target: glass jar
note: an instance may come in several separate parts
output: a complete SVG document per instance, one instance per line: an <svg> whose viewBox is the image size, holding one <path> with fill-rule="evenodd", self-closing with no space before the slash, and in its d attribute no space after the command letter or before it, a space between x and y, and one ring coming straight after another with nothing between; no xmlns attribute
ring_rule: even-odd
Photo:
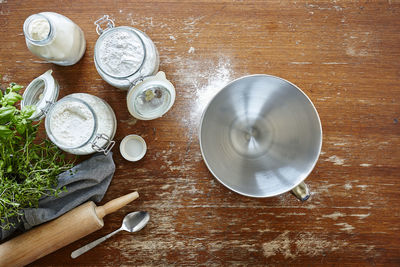
<svg viewBox="0 0 400 267"><path fill-rule="evenodd" d="M127 90L134 84L145 77L155 75L159 67L159 55L156 46L148 36L143 32L132 27L122 26L114 27L114 23L107 14L95 22L97 32L100 36L96 43L94 51L94 60L95 66L99 74L106 82L115 87L122 89Z"/></svg>
<svg viewBox="0 0 400 267"><path fill-rule="evenodd" d="M51 12L41 12L43 13L34 14L28 17L24 22L23 29L28 49L35 55L42 59L55 64L65 66L73 65L79 61L85 53L86 45L84 34L80 27L68 18L57 13Z"/></svg>
<svg viewBox="0 0 400 267"><path fill-rule="evenodd" d="M172 106L175 100L175 89L172 83L167 80L164 72L160 71L154 76L147 77L139 81L130 88L127 97L127 104L130 114L134 117L141 120L150 120L158 118L165 114Z"/></svg>
<svg viewBox="0 0 400 267"><path fill-rule="evenodd" d="M116 142L111 140L113 139L116 131L117 123L115 115L111 107L102 99L93 95L82 93L76 93L65 96L61 100L56 101L58 94L59 88L57 83L51 75L52 71L50 70L32 81L25 90L21 106L28 105L36 105L36 110L30 119L35 120L39 120L46 116L45 123L46 132L51 141L61 149L72 154L79 155L85 155L97 152L102 152L107 155Z"/></svg>

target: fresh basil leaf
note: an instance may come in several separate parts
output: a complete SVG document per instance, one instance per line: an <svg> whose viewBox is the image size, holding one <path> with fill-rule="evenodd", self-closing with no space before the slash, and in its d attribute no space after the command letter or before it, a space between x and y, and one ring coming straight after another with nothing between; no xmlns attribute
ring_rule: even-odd
<svg viewBox="0 0 400 267"><path fill-rule="evenodd" d="M0 125L0 138L6 139L10 137L10 135L11 137L13 133L14 132L7 127L8 126Z"/></svg>
<svg viewBox="0 0 400 267"><path fill-rule="evenodd" d="M35 106L29 105L31 106L24 106L21 111L21 116L26 119L30 118L32 116L36 109L36 106Z"/></svg>
<svg viewBox="0 0 400 267"><path fill-rule="evenodd" d="M23 86L16 84L15 84L11 86L11 91L16 92L22 89L23 87Z"/></svg>
<svg viewBox="0 0 400 267"><path fill-rule="evenodd" d="M17 84L13 82L11 83L10 83L8 87L6 89L6 94L12 91L12 87Z"/></svg>
<svg viewBox="0 0 400 267"><path fill-rule="evenodd" d="M5 106L0 108L0 124L3 124L7 122L11 121L12 118L16 110L17 109L13 106Z"/></svg>
<svg viewBox="0 0 400 267"><path fill-rule="evenodd" d="M2 101L3 106L6 105L14 105L17 101L22 100L22 96L17 93L14 92L10 92L3 96Z"/></svg>
<svg viewBox="0 0 400 267"><path fill-rule="evenodd" d="M16 129L18 133L22 135L25 131L26 129L26 128L25 124L21 123L20 123L16 125Z"/></svg>
<svg viewBox="0 0 400 267"><path fill-rule="evenodd" d="M20 136L16 135L15 134L13 138L16 140L21 141L24 139Z"/></svg>

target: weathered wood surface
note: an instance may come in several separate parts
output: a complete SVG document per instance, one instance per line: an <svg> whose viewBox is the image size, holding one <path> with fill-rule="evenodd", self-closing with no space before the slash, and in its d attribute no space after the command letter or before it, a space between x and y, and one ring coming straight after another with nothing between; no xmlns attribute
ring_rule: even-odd
<svg viewBox="0 0 400 267"><path fill-rule="evenodd" d="M25 85L51 67L62 88L61 96L77 92L85 92L104 98L114 108L118 121L117 146L125 135L135 133L144 137L148 145L148 151L144 159L136 163L126 162L115 147L113 151L117 170L103 202L137 189L141 196L137 202L105 218L105 228L35 262L32 266L62 266L77 265L92 266L145 265L282 265L400 265L400 184L399 180L400 160L400 1L205 1L30 1L0 0L0 71L3 83L14 81ZM311 199L303 204L289 194L267 199L247 198L229 191L212 177L202 160L198 140L198 128L201 111L210 98L227 82L241 76L256 73L266 73L282 77L298 85L312 100L320 113L323 129L323 149L318 163L307 181L312 193ZM171 111L163 118L152 121L136 121L130 116L124 102L127 93L107 85L96 72L93 61L93 51L97 36L93 22L104 14L111 15L117 25L129 25L144 31L153 39L159 49L161 62L160 68L176 86L177 100ZM77 64L70 67L60 67L46 63L30 54L25 45L22 26L26 16L41 11L55 11L72 19L84 30L87 42L86 56ZM72 261L69 253L85 244L118 228L124 215L132 210L148 210L152 217L147 227L137 234L120 233L86 254Z"/></svg>

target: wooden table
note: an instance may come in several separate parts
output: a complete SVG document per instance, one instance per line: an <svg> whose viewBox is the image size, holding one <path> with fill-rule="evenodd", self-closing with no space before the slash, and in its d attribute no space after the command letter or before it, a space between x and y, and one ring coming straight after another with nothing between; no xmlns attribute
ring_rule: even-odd
<svg viewBox="0 0 400 267"><path fill-rule="evenodd" d="M140 199L107 218L103 229L35 262L32 266L65 266L200 265L204 266L235 265L259 266L264 265L400 265L400 148L400 1L198 1L30 1L0 0L0 71L3 83L14 81L25 85L51 67L61 87L61 96L77 92L86 92L103 98L112 106L118 119L117 146L113 149L116 171L103 202L135 190L140 191ZM198 141L198 127L202 110L211 97L228 82L241 76L256 73L266 73L282 77L298 85L312 100L319 112L323 128L323 146L320 158L313 172L306 181L312 192L311 198L303 204L288 193L273 198L261 199L248 198L230 191L213 178L203 162ZM137 121L130 116L125 104L126 92L112 87L102 80L96 71L93 61L94 44L98 38L93 22L104 14L109 14L117 25L133 26L147 33L157 45L160 55L160 68L176 86L177 98L172 110L164 117L151 121ZM62 67L49 64L33 56L26 47L22 27L25 17L42 11L54 11L69 17L81 27L86 34L87 48L84 58L74 66ZM121 233L79 258L72 260L69 254L75 249L119 227L124 215L133 210L148 210L152 219L145 229L135 234ZM145 138L149 148L145 158L137 163L128 162L121 157L118 146L123 137L135 133Z"/></svg>

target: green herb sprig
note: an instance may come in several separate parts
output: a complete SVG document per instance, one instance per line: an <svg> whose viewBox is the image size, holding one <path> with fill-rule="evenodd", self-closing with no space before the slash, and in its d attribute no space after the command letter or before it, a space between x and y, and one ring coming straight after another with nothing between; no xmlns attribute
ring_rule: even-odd
<svg viewBox="0 0 400 267"><path fill-rule="evenodd" d="M0 90L0 228L7 229L14 225L12 218L16 216L19 221L23 209L28 208L37 207L39 199L46 196L56 196L66 188L56 189L57 181L57 177L60 173L69 169L73 166L72 162L66 161L63 152L48 140L43 140L39 143L35 140L38 133L39 123L35 123L29 119L35 111L35 106L25 106L21 109L16 107L16 103L22 99L22 96L18 93L23 87L12 82L4 91Z"/></svg>

